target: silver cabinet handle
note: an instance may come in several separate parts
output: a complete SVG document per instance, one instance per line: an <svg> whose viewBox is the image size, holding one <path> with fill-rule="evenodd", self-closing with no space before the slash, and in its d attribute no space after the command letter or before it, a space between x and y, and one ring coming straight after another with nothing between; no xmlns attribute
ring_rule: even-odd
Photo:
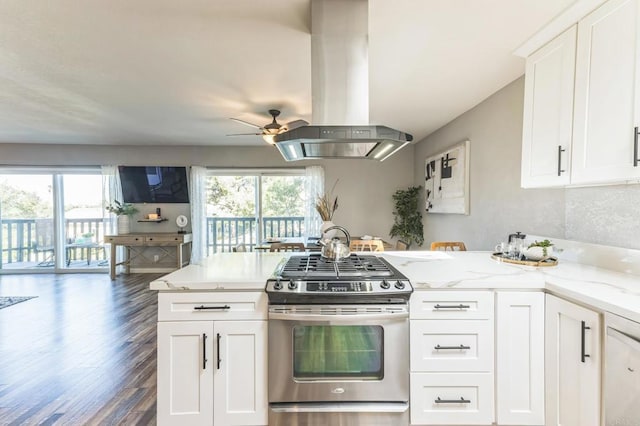
<svg viewBox="0 0 640 426"><path fill-rule="evenodd" d="M203 333L202 337L203 341L203 370L207 369L206 368L207 361L206 348L206 341L207 337L206 333Z"/></svg>
<svg viewBox="0 0 640 426"><path fill-rule="evenodd" d="M561 168L561 163L562 153L566 151L564 148L563 150L561 145L558 145L558 156L557 171L557 175L560 176L565 170Z"/></svg>
<svg viewBox="0 0 640 426"><path fill-rule="evenodd" d="M194 310L229 310L230 308L230 306L229 305L219 306L207 306L202 305L194 307Z"/></svg>
<svg viewBox="0 0 640 426"><path fill-rule="evenodd" d="M434 349L439 350L468 350L472 348L470 346L462 345L462 344L458 346L442 346L438 344L439 345L434 346Z"/></svg>
<svg viewBox="0 0 640 426"><path fill-rule="evenodd" d="M439 397L437 397L437 399L433 401L438 404L444 404L461 403L468 404L472 402L469 400L467 400L462 397L458 400L459 399L451 400L444 400Z"/></svg>
<svg viewBox="0 0 640 426"><path fill-rule="evenodd" d="M434 307L434 309L462 309L469 309L470 307L470 305L459 304L457 305L444 305L436 304Z"/></svg>
<svg viewBox="0 0 640 426"><path fill-rule="evenodd" d="M591 329L588 325L587 327L585 321L581 321L581 362L584 363L586 362L586 358L591 356L590 355L585 353L586 351L586 330L590 330Z"/></svg>
<svg viewBox="0 0 640 426"><path fill-rule="evenodd" d="M638 143L639 145L639 143L638 139L640 134L639 129L638 127L635 127L634 132L634 156L633 163L634 167L637 167L640 160L640 158L638 158L639 148Z"/></svg>

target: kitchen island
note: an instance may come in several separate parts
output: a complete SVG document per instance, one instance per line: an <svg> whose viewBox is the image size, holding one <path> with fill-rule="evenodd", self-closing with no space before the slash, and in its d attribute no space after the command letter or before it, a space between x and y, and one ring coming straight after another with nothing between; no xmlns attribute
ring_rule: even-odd
<svg viewBox="0 0 640 426"><path fill-rule="evenodd" d="M415 289L410 302L410 405L412 425L435 424L557 424L559 413L581 413L577 424L599 425L600 413L604 314L611 313L640 322L640 277L637 251L610 248L600 251L569 244L556 267L535 267L511 264L492 259L490 252L439 252L419 251L378 253L409 279ZM267 302L263 287L275 268L292 255L287 253L221 253L165 276L151 283L151 289L159 290L158 367L159 386L158 413L159 425L190 421L208 424L267 424ZM187 360L200 359L201 369L183 368ZM462 395L447 395L451 388ZM579 392L579 396L567 396L567 392ZM441 401L463 401L456 404Z"/></svg>
<svg viewBox="0 0 640 426"><path fill-rule="evenodd" d="M542 290L583 303L602 311L607 311L640 322L640 275L631 274L560 259L559 265L550 267L535 267L510 264L491 259L491 252L471 252L389 251L377 254L386 259L401 272L409 278L416 291L431 290L499 289L512 290ZM288 257L290 253L248 252L244 253L219 253L197 263L173 272L150 283L150 289L164 291L261 291L278 264Z"/></svg>

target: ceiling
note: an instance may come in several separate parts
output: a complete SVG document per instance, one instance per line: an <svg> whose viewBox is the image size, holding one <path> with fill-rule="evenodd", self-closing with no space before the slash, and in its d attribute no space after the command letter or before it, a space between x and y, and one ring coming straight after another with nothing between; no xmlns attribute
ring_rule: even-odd
<svg viewBox="0 0 640 426"><path fill-rule="evenodd" d="M263 125L271 121L267 109L281 109L280 123L302 118L313 124L311 104L310 0L87 0L1 0L0 11L0 143L46 143L120 145L264 145L260 136L230 137L226 134L252 132L251 128L228 119L232 117ZM370 123L384 125L413 134L418 141L467 110L524 73L524 60L511 54L525 39L576 0L369 0L369 97Z"/></svg>

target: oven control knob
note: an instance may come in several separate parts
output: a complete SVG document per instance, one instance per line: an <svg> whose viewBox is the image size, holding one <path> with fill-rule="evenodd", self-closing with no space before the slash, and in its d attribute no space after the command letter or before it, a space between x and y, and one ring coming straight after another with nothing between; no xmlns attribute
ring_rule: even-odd
<svg viewBox="0 0 640 426"><path fill-rule="evenodd" d="M387 280L383 280L380 284L380 287L383 289L388 289L390 288L390 284Z"/></svg>
<svg viewBox="0 0 640 426"><path fill-rule="evenodd" d="M295 290L298 286L297 282L293 281L290 281L288 285L288 288L291 290Z"/></svg>
<svg viewBox="0 0 640 426"><path fill-rule="evenodd" d="M404 282L400 281L397 281L395 284L395 288L401 290L405 288L405 286Z"/></svg>
<svg viewBox="0 0 640 426"><path fill-rule="evenodd" d="M283 286L281 282L280 281L276 281L273 286L274 290L281 290Z"/></svg>

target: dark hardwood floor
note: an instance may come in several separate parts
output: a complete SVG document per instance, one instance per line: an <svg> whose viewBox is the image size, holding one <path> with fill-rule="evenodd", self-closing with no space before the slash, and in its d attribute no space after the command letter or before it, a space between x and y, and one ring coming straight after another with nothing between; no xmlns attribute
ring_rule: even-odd
<svg viewBox="0 0 640 426"><path fill-rule="evenodd" d="M35 296L39 297L0 310L0 425L147 425L156 423L156 340L157 292L149 290L148 283L160 275L144 274L121 275L113 282L107 274L28 275L0 275L0 296Z"/></svg>

